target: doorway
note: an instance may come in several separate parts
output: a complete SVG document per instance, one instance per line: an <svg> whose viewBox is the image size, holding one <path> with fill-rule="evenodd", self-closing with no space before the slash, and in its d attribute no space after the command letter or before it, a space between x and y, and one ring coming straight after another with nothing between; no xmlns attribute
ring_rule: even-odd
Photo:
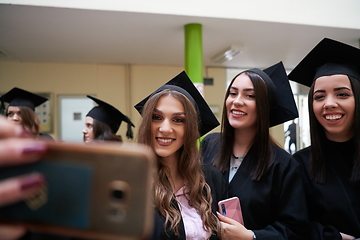
<svg viewBox="0 0 360 240"><path fill-rule="evenodd" d="M85 96L87 95L59 95L58 97L59 109L59 137L61 141L68 142L83 142L83 135L82 131L84 127L86 114L94 107L94 102L90 99Z"/></svg>

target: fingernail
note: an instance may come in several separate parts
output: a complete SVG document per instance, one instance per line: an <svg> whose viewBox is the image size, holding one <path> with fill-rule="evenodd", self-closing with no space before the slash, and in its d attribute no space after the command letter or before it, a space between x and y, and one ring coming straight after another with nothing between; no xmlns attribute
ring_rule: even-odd
<svg viewBox="0 0 360 240"><path fill-rule="evenodd" d="M38 173L35 173L28 176L24 177L19 181L21 181L20 186L21 186L21 190L25 190L42 185L45 183L45 179L44 179L43 175L42 175Z"/></svg>
<svg viewBox="0 0 360 240"><path fill-rule="evenodd" d="M23 154L38 153L43 153L46 149L46 147L44 143L40 142L35 142L31 143L27 146L23 148L22 152Z"/></svg>

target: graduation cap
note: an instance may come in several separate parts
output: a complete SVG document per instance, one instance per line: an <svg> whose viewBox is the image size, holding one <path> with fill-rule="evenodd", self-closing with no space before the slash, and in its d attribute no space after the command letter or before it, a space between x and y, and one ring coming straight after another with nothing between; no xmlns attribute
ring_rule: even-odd
<svg viewBox="0 0 360 240"><path fill-rule="evenodd" d="M185 95L194 105L198 112L200 120L199 125L199 132L202 137L204 135L216 127L220 124L210 108L198 90L184 71L183 71L166 83L144 99L134 106L139 113L141 114L143 108L145 104L151 96L162 91L166 89L171 89L179 92Z"/></svg>
<svg viewBox="0 0 360 240"><path fill-rule="evenodd" d="M294 119L298 117L298 110L294 99L289 80L287 76L286 71L282 62L280 62L272 66L263 70L257 69L253 69L247 70L257 73L264 81L267 87L269 96L270 112L270 127L272 127L290 120Z"/></svg>
<svg viewBox="0 0 360 240"><path fill-rule="evenodd" d="M328 38L325 38L317 44L304 58L291 72L288 76L290 80L297 82L306 86L310 87L316 79L322 76L327 76L337 74L342 74L350 76L360 80L360 49Z"/></svg>
<svg viewBox="0 0 360 240"><path fill-rule="evenodd" d="M9 106L26 107L27 107L35 111L35 107L36 107L47 101L48 99L38 95L19 88L15 87L8 92L4 94L0 97L1 105L1 111L3 112L5 109L4 104L5 102L9 103Z"/></svg>
<svg viewBox="0 0 360 240"><path fill-rule="evenodd" d="M131 127L135 127L131 121L127 116L123 114L117 109L111 105L101 100L96 98L89 95L86 96L96 102L99 105L94 107L88 112L89 113L85 116L89 116L106 124L110 127L114 134L117 132L120 126L122 121L127 122L128 124L126 136L128 138L133 138L133 133Z"/></svg>

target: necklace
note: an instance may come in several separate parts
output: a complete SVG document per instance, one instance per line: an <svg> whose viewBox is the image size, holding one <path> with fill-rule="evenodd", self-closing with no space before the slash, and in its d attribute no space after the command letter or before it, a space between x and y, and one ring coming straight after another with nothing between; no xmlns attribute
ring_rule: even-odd
<svg viewBox="0 0 360 240"><path fill-rule="evenodd" d="M232 155L233 159L231 159L230 164L231 168L233 168L237 169L241 164L244 158L244 156L238 157L236 157L233 153Z"/></svg>
<svg viewBox="0 0 360 240"><path fill-rule="evenodd" d="M244 156L236 157L233 153L232 156L236 159L244 159Z"/></svg>

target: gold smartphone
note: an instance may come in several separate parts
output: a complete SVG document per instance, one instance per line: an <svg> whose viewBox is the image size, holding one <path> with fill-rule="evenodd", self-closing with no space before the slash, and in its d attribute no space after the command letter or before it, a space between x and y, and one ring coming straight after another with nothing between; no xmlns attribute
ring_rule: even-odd
<svg viewBox="0 0 360 240"><path fill-rule="evenodd" d="M41 161L28 165L0 168L0 180L33 172L41 172L45 177L47 183L42 192L31 198L21 202L0 208L0 220L5 223L20 224L24 225L29 229L43 232L90 239L117 240L130 239L128 240L145 239L150 236L153 228L152 182L154 170L155 155L151 149L143 145L128 143L102 143L90 144L60 143L48 142L49 151Z"/></svg>

